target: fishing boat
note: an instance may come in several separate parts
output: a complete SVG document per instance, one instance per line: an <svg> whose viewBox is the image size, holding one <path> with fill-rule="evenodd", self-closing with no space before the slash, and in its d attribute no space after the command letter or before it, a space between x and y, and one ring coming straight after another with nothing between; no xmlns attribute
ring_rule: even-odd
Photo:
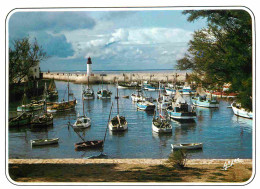
<svg viewBox="0 0 260 189"><path fill-rule="evenodd" d="M124 89L129 88L129 89L134 88L140 88L140 84L139 86L137 82L126 83L128 82L122 82L118 84L118 88L120 89Z"/></svg>
<svg viewBox="0 0 260 189"><path fill-rule="evenodd" d="M30 123L32 118L32 114L25 112L23 112L23 113L15 117L11 118L9 118L9 127L22 126L31 124Z"/></svg>
<svg viewBox="0 0 260 189"><path fill-rule="evenodd" d="M161 86L159 81L159 94L157 100L157 108L160 109L164 110L169 106L170 106L172 102L172 98L171 95L169 95L165 94L161 96Z"/></svg>
<svg viewBox="0 0 260 189"><path fill-rule="evenodd" d="M172 127L169 121L170 120L165 117L161 115L161 110L163 109L159 108L159 114L156 118L155 116L156 112L154 112L154 114L152 122L152 130L157 133L171 133L172 131Z"/></svg>
<svg viewBox="0 0 260 189"><path fill-rule="evenodd" d="M101 140L94 140L92 141L88 141L76 143L75 143L74 147L75 145L75 150L77 151L89 149L94 148L102 148L103 146L103 142L105 141Z"/></svg>
<svg viewBox="0 0 260 189"><path fill-rule="evenodd" d="M128 126L128 124L125 117L124 116L120 116L119 113L119 101L117 97L117 114L117 115L111 119L111 121L109 123L109 129L112 131L123 131L127 130ZM117 95L118 97L118 82L117 84Z"/></svg>
<svg viewBox="0 0 260 189"><path fill-rule="evenodd" d="M48 113L45 113L45 114L38 116L39 115L34 116L34 117L31 121L31 127L34 128L41 128L46 127L52 125L53 125L53 115Z"/></svg>
<svg viewBox="0 0 260 189"><path fill-rule="evenodd" d="M101 91L100 89L97 93L97 98L100 99L104 99L111 98L112 92L107 89L103 89L103 74L102 77L102 86Z"/></svg>
<svg viewBox="0 0 260 189"><path fill-rule="evenodd" d="M175 95L176 91L176 89L172 88L166 88L165 91L166 89L166 94L169 95Z"/></svg>
<svg viewBox="0 0 260 189"><path fill-rule="evenodd" d="M112 103L109 116L105 134L104 139L105 140L95 140L85 141L85 140L80 134L78 131L74 130L75 133L81 138L82 142L75 143L74 146L76 151L86 150L91 149L99 148L103 148L106 137L106 135L107 131L110 118L112 110L113 104L114 103ZM69 124L71 123L67 124L71 127L73 127Z"/></svg>
<svg viewBox="0 0 260 189"><path fill-rule="evenodd" d="M136 90L137 94L135 93L134 92L131 96L131 98L133 102L142 101L147 101L152 103L154 100L152 96L149 97L144 95L143 92L144 87L142 83L141 88L140 90Z"/></svg>
<svg viewBox="0 0 260 189"><path fill-rule="evenodd" d="M154 111L155 107L156 106L152 103L148 101L137 101L136 106L137 104L137 109L148 111Z"/></svg>
<svg viewBox="0 0 260 189"><path fill-rule="evenodd" d="M44 108L44 102L42 100L36 101L37 100L32 100L31 103L27 104L26 103L26 95L25 92L23 97L22 104L22 105L17 107L17 111L20 112L30 112L40 110Z"/></svg>
<svg viewBox="0 0 260 189"><path fill-rule="evenodd" d="M72 100L69 99L70 95L69 94L70 89L69 84L69 80L68 82L67 89L68 93L67 96L68 100L66 102L64 99L60 102L52 102L47 108L47 112L51 113L55 113L55 112L71 110L75 108L77 101L75 98Z"/></svg>
<svg viewBox="0 0 260 189"><path fill-rule="evenodd" d="M91 126L91 119L85 115L84 106L84 102L83 97L84 99L84 95L82 92L82 97L83 107L82 105L83 109L83 114L81 117L78 112L78 116L76 121L73 125L73 128L83 128L81 129L87 128Z"/></svg>
<svg viewBox="0 0 260 189"><path fill-rule="evenodd" d="M46 98L49 100L57 99L58 97L58 90L57 92L56 87L54 79L53 78L50 82L48 89Z"/></svg>
<svg viewBox="0 0 260 189"><path fill-rule="evenodd" d="M253 119L253 112L248 111L243 108L242 108L240 103L236 103L234 101L231 105L233 111L236 116L242 117L250 119Z"/></svg>
<svg viewBox="0 0 260 189"><path fill-rule="evenodd" d="M206 93L202 88L200 85L197 89L195 96L191 98L191 100L193 104L193 105L201 107L212 108L217 108L219 107L219 103L216 98L212 97L212 95L211 95L208 97Z"/></svg>
<svg viewBox="0 0 260 189"><path fill-rule="evenodd" d="M94 93L93 88L92 90L89 86L89 75L88 77L88 85L86 91L84 88L83 93L83 99L86 100L90 99L94 99Z"/></svg>
<svg viewBox="0 0 260 189"><path fill-rule="evenodd" d="M203 147L203 143L184 143L180 144L171 144L172 149L174 150L178 150L183 149L187 150L202 149Z"/></svg>
<svg viewBox="0 0 260 189"><path fill-rule="evenodd" d="M173 104L166 109L168 114L170 117L170 118L178 120L191 120L196 118L196 112L194 112L193 108L188 104L180 94L181 93L177 92L174 98L174 102L171 103Z"/></svg>
<svg viewBox="0 0 260 189"><path fill-rule="evenodd" d="M186 85L184 86L183 87L181 90L178 91L183 95L190 95L195 94L196 91L191 89L191 87Z"/></svg>
<svg viewBox="0 0 260 189"><path fill-rule="evenodd" d="M31 140L30 143L31 141L31 146L41 146L46 145L57 144L59 140L59 138L54 138L52 139L39 139Z"/></svg>

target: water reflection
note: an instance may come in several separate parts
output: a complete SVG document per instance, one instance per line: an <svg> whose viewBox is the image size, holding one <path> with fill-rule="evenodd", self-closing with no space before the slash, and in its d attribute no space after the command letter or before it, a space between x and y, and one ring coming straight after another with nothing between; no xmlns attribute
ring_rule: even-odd
<svg viewBox="0 0 260 189"><path fill-rule="evenodd" d="M171 144L199 142L204 142L203 151L192 153L192 158L252 158L252 120L242 118L234 116L232 109L226 108L231 103L221 100L219 109L210 109L197 107L196 111L198 115L194 122L179 122L171 119L173 130L171 134L160 134L152 132L152 124L153 112L141 111L137 110L136 103L130 99L120 98L119 103L120 113L126 117L128 124L128 130L124 132L112 133L108 129L105 144L103 150L111 158L167 158L171 152ZM71 88L78 101L75 111L58 112L54 114L54 123L53 127L41 130L30 131L30 127L9 128L9 156L21 158L80 158L89 157L99 153L101 151L96 149L81 152L75 151L74 144L82 141L72 128L67 127L69 121L72 125L76 120L78 113L83 114L83 106L81 96L81 85L71 83ZM113 110L111 116L112 118L117 112L115 96L116 87L112 85L108 85L113 93L110 99L100 99L86 100L84 102L85 113L91 118L91 127L79 132L86 140L103 140L107 126L111 103L114 103ZM30 139L51 138L56 137L60 138L59 146L55 147L37 148L31 150ZM67 82L56 81L56 85L59 93L59 102L64 96ZM130 95L136 91L133 89L126 89L119 92L120 97L123 95ZM17 102L10 105L10 110L9 114L16 115ZM146 93L154 98L158 97L158 92L149 92ZM97 85L92 86L95 92L102 86ZM189 100L189 96L184 96Z"/></svg>

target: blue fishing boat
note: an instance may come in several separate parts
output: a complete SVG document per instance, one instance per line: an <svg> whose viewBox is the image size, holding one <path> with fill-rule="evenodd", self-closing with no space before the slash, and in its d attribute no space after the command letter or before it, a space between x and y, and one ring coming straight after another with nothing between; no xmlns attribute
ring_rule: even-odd
<svg viewBox="0 0 260 189"><path fill-rule="evenodd" d="M168 114L170 117L170 118L178 120L192 120L196 118L196 112L194 112L192 107L187 103L181 95L177 92L177 93L174 99L175 100L172 104L172 106L170 106L166 109Z"/></svg>
<svg viewBox="0 0 260 189"><path fill-rule="evenodd" d="M136 106L137 104L137 109L148 111L154 111L155 107L156 106L152 103L148 101L137 101Z"/></svg>
<svg viewBox="0 0 260 189"><path fill-rule="evenodd" d="M195 96L191 98L192 104L196 106L210 108L217 108L219 107L219 103L216 98L217 97L211 97L213 96L207 97L207 93L205 92L201 86L200 85L197 89Z"/></svg>

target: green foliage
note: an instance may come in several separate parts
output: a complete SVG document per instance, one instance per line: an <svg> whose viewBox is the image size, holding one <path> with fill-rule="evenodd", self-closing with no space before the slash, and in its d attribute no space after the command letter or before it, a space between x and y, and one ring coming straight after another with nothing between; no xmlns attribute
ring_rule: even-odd
<svg viewBox="0 0 260 189"><path fill-rule="evenodd" d="M10 84L17 83L19 84L26 76L29 77L30 75L30 68L35 66L41 61L47 58L46 54L43 50L41 46L39 46L36 39L30 43L30 41L28 37L22 39L13 41L13 48L9 48L9 82Z"/></svg>
<svg viewBox="0 0 260 189"><path fill-rule="evenodd" d="M194 10L190 11L183 11L183 14L189 14L188 21L194 21L200 18L206 18L208 22L208 27L194 32L193 38L189 43L189 47L188 52L183 59L178 60L177 67L179 69L192 69L201 78L201 82L221 87L225 83L231 83L231 91L239 93L238 100L244 108L252 110L252 23L250 15L245 10L212 10L198 11Z"/></svg>
<svg viewBox="0 0 260 189"><path fill-rule="evenodd" d="M185 167L187 160L188 155L186 151L184 150L175 150L177 151L172 151L174 152L170 154L167 161L172 167L183 169Z"/></svg>

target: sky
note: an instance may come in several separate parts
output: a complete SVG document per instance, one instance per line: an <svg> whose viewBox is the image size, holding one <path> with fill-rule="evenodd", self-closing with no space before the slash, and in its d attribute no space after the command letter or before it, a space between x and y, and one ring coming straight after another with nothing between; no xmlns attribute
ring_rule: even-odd
<svg viewBox="0 0 260 189"><path fill-rule="evenodd" d="M86 62L88 57L91 57L93 70L133 70L156 69L173 69L176 64L177 60L183 57L188 48L188 43L192 38L193 32L207 26L206 20L201 19L191 23L187 21L187 15L183 15L181 10L132 10L129 9L126 11L46 11L16 12L11 15L8 23L9 33L9 44L11 45L13 40L22 38L27 36L31 39L36 38L38 42L43 48L49 57L48 59L40 63L41 71L86 70Z"/></svg>

